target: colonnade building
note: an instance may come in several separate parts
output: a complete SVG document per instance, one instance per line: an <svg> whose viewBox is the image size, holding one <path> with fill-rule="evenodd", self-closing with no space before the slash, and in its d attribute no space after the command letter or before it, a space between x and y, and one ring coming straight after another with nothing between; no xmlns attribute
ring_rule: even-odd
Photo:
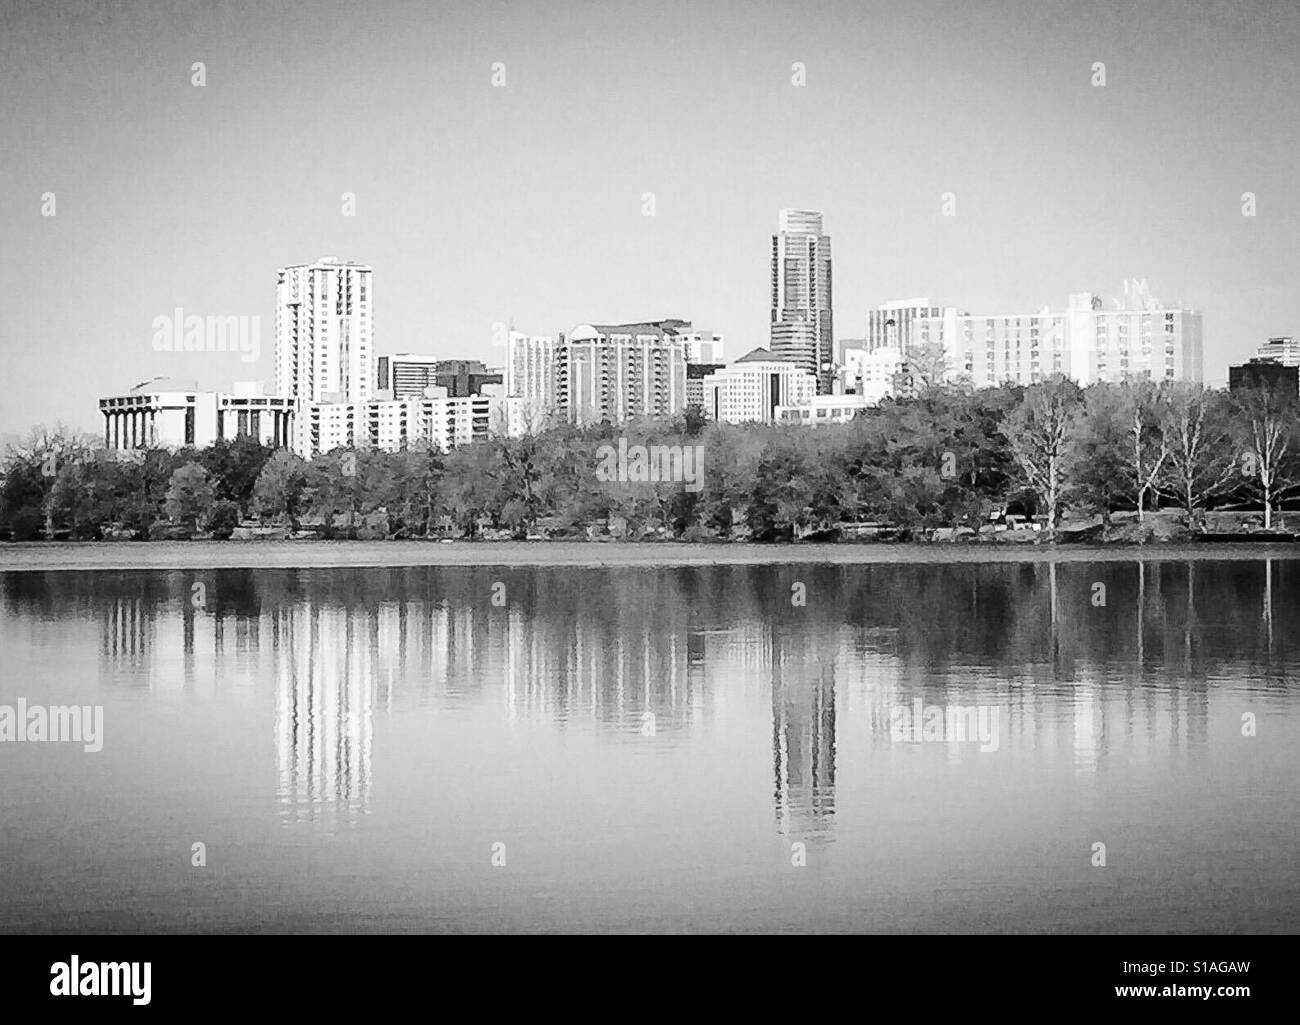
<svg viewBox="0 0 1300 1025"><path fill-rule="evenodd" d="M286 447L290 444L294 423L294 404L288 397L262 395L260 384L238 383L232 393L219 393L179 387L172 381L150 388L148 382L123 395L101 398L99 404L104 421L104 446L111 451L147 448L207 447L218 441L249 437L269 446Z"/></svg>

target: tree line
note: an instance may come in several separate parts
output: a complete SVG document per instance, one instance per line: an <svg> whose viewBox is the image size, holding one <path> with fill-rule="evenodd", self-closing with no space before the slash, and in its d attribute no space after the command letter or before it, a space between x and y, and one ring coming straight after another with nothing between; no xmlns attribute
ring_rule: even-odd
<svg viewBox="0 0 1300 1025"><path fill-rule="evenodd" d="M847 423L819 426L712 423L693 408L680 417L584 427L556 426L523 437L486 439L443 452L421 444L393 453L364 448L336 450L308 461L242 437L202 449L138 450L123 458L107 458L94 439L62 428L38 429L7 451L0 472L0 527L11 540L124 538L229 537L240 524L279 525L329 538L372 538L588 536L593 526L617 525L618 536L771 541L833 534L839 524L877 522L906 531L979 524L1007 508L1038 516L1050 535L1068 513L1100 517L1104 527L1117 510L1135 511L1138 521L1159 508L1175 508L1194 530L1211 508L1231 502L1262 506L1265 528L1300 487L1300 437L1296 395L1278 387L1229 392L1181 382L1078 385L1061 376L1037 384L981 390L928 386L917 397L886 400ZM703 486L689 491L679 481L612 481L597 472L602 450L620 439L644 446L703 446Z"/></svg>

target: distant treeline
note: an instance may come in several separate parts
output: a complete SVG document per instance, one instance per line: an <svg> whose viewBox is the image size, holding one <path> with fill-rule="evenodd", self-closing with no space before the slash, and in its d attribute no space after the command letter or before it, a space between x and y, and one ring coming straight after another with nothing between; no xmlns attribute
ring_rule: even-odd
<svg viewBox="0 0 1300 1025"><path fill-rule="evenodd" d="M1208 508L1231 501L1262 505L1265 526L1300 483L1300 443L1296 396L1281 390L1222 391L1183 383L1078 386L1059 376L1033 386L978 390L930 388L918 398L885 401L845 425L715 425L693 410L671 420L554 428L524 437L488 439L443 452L421 446L393 454L369 449L337 450L308 461L240 437L205 449L146 450L106 459L94 439L59 428L37 430L6 454L0 486L0 526L12 540L230 536L241 523L311 528L323 537L586 536L615 523L621 537L775 541L833 532L838 523L884 522L904 530L980 524L1007 507L1040 516L1051 533L1067 509L1108 518L1117 509L1137 510L1138 518L1162 505L1176 507L1194 528ZM698 480L611 480L611 451L677 445L703 458Z"/></svg>

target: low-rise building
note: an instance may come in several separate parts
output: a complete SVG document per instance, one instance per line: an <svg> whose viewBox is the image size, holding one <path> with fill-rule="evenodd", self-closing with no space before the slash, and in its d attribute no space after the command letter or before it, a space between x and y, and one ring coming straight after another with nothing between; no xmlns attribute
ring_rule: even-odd
<svg viewBox="0 0 1300 1025"><path fill-rule="evenodd" d="M231 392L209 392L163 378L141 384L123 395L99 399L100 412L104 419L104 446L110 450L149 448L207 447L220 440L249 437L269 446L290 447L296 410L290 397L265 395L260 384L253 382L237 382Z"/></svg>
<svg viewBox="0 0 1300 1025"><path fill-rule="evenodd" d="M423 397L372 401L365 403L323 403L310 405L304 410L308 425L306 446L298 451L305 459L340 448L375 448L386 451L400 451L417 443L428 443L445 452L454 447L507 433L507 402L501 395L447 396L445 388L434 386L426 389Z"/></svg>
<svg viewBox="0 0 1300 1025"><path fill-rule="evenodd" d="M776 418L780 422L814 426L825 424L849 422L863 411L878 404L863 395L851 394L819 395L811 397L808 402L801 405L777 407Z"/></svg>
<svg viewBox="0 0 1300 1025"><path fill-rule="evenodd" d="M732 423L757 422L774 422L778 407L803 405L817 392L817 378L794 362L777 358L767 349L757 348L735 362L706 376L702 383L704 395L703 410L716 421Z"/></svg>

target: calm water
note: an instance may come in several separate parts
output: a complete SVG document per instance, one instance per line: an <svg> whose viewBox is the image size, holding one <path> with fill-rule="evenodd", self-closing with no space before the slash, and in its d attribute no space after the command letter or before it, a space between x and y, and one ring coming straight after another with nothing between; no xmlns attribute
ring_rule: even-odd
<svg viewBox="0 0 1300 1025"><path fill-rule="evenodd" d="M1244 559L1239 562L572 569L330 569L0 574L0 704L103 705L105 744L98 754L74 744L0 743L0 929L7 931L1214 931L1300 930L1299 785L1300 561ZM999 718L998 746L893 737L891 714L921 706L979 706ZM206 843L207 867L191 866L192 843ZM1105 843L1106 867L1091 865L1096 842ZM493 866L493 844L504 844L505 866Z"/></svg>

